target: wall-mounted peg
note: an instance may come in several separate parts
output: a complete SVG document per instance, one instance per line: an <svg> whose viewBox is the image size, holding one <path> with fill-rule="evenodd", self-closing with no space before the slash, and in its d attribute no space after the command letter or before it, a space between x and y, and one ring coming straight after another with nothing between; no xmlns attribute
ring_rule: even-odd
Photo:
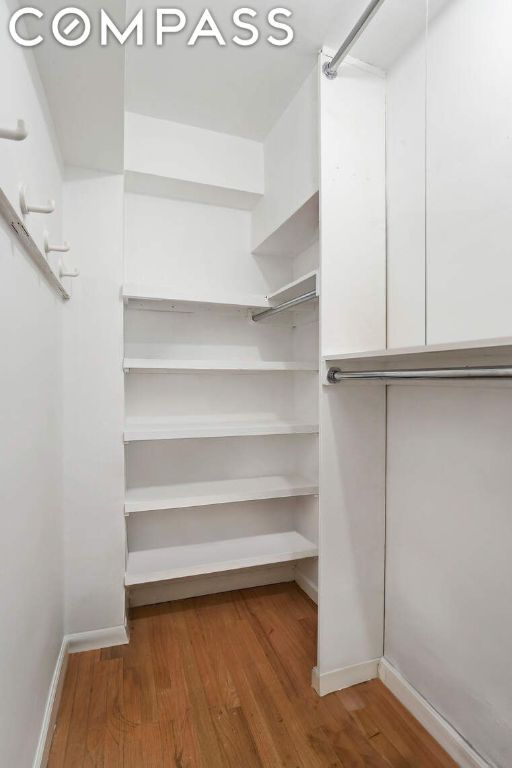
<svg viewBox="0 0 512 768"><path fill-rule="evenodd" d="M20 119L17 122L17 127L14 129L4 128L0 127L0 138L9 140L18 141L22 141L26 139L28 135L28 131L25 122Z"/></svg>
<svg viewBox="0 0 512 768"><path fill-rule="evenodd" d="M59 275L62 279L62 277L68 277L73 278L78 277L80 273L78 267L66 267L62 261L61 261L59 265Z"/></svg>
<svg viewBox="0 0 512 768"><path fill-rule="evenodd" d="M49 214L55 211L56 204L54 200L49 200L47 204L43 205L35 205L31 204L27 201L26 188L22 187L20 190L20 208L23 214L26 215L32 213Z"/></svg>
<svg viewBox="0 0 512 768"><path fill-rule="evenodd" d="M49 237L48 233L45 233L44 238L44 245L45 253L48 254L51 252L55 252L66 253L70 250L70 246L66 241L62 244L51 244L49 241Z"/></svg>

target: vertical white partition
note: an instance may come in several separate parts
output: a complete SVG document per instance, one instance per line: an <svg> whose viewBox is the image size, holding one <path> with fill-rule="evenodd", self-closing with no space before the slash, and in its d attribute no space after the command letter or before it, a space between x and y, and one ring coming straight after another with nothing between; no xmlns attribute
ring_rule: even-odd
<svg viewBox="0 0 512 768"><path fill-rule="evenodd" d="M319 629L318 664L312 680L321 695L375 677L378 659L382 656L384 597L384 548L385 388L380 386L320 386L320 504ZM385 81L380 71L354 62L341 68L338 79L330 81L320 74L320 211L321 339L322 355L385 347L385 265ZM325 370L320 378L325 382Z"/></svg>

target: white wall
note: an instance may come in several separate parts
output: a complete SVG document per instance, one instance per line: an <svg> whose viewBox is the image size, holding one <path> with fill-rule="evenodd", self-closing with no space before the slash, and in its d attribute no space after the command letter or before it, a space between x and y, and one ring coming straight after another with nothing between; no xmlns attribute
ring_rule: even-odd
<svg viewBox="0 0 512 768"><path fill-rule="evenodd" d="M268 135L263 145L265 169L265 195L253 211L251 239L252 249L257 251L262 242L273 233L318 190L318 91L316 66Z"/></svg>
<svg viewBox="0 0 512 768"><path fill-rule="evenodd" d="M512 765L512 677L509 654L512 646L512 567L510 553L512 522L510 514L512 445L510 439L512 420L510 388L446 387L390 387L388 400L387 583L385 655L417 690L485 757L501 768Z"/></svg>
<svg viewBox="0 0 512 768"><path fill-rule="evenodd" d="M123 279L123 177L68 168L65 187L65 212L68 230L81 271L73 299L66 308L64 330L64 502L66 521L66 632L71 633L118 626L124 624L124 472L122 435L124 424L122 310L120 291Z"/></svg>
<svg viewBox="0 0 512 768"><path fill-rule="evenodd" d="M0 665L0 737L2 765L30 768L36 750L49 688L63 635L62 503L61 494L62 460L62 326L63 304L15 241L3 220L0 226L0 334L4 360L0 383L0 458L2 526L2 554L0 570L0 603L2 607L2 623ZM30 131L29 138L22 144L0 140L0 186L17 209L19 183L27 183L34 196L55 197L59 204L58 212L50 217L31 217L25 222L40 246L45 223L57 238L61 235L61 170L51 126L46 123L43 96L30 59L5 36L0 49L0 68L3 73L0 124L15 127L17 118L25 118ZM0 26L6 30L8 13L4 3L0 1Z"/></svg>

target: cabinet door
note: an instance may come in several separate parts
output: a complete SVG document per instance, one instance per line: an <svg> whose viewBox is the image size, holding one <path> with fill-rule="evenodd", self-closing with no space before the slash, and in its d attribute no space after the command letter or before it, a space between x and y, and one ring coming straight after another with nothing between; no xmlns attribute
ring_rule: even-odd
<svg viewBox="0 0 512 768"><path fill-rule="evenodd" d="M397 23L394 29L401 28L403 37L409 31L400 46L395 39L389 41L390 58L386 68L386 186L387 208L387 347L392 348L425 344L425 134L426 118L425 85L426 61L426 0L410 0L405 8L401 1L393 0L396 9Z"/></svg>
<svg viewBox="0 0 512 768"><path fill-rule="evenodd" d="M430 0L427 51L427 171L426 240L427 342L435 343L508 336L512 335L512 50L510 40L512 25L512 2L508 0Z"/></svg>
<svg viewBox="0 0 512 768"><path fill-rule="evenodd" d="M426 119L425 94L427 0L386 0L352 50L352 56L379 69L384 82L386 103L385 138L385 173L381 181L385 187L386 207L387 347L397 347L421 345L425 343L425 129ZM366 216L367 228L373 224L368 211Z"/></svg>

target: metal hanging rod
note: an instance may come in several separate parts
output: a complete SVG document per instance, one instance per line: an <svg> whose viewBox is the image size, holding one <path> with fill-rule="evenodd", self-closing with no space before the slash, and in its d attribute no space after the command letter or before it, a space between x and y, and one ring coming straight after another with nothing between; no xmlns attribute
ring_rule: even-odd
<svg viewBox="0 0 512 768"><path fill-rule="evenodd" d="M476 379L505 379L512 378L512 367L499 366L495 367L473 367L433 369L371 371L346 371L333 367L328 370L327 379L330 384L358 380L390 381L409 380L453 380Z"/></svg>
<svg viewBox="0 0 512 768"><path fill-rule="evenodd" d="M252 320L256 322L273 316L293 307L317 298L316 290L313 290L276 306L257 313L252 313Z"/></svg>
<svg viewBox="0 0 512 768"><path fill-rule="evenodd" d="M356 24L347 37L330 62L326 62L323 66L323 72L328 79L335 79L337 76L338 69L341 64L350 51L353 46L364 31L384 1L385 0L372 0Z"/></svg>

